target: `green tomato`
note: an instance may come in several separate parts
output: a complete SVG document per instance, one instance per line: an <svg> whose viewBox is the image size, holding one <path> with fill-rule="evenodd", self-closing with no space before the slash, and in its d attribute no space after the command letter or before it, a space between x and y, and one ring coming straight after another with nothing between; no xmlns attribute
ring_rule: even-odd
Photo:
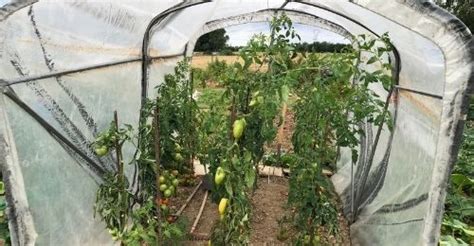
<svg viewBox="0 0 474 246"><path fill-rule="evenodd" d="M313 240L313 245L320 245L320 240L319 236L315 236Z"/></svg>
<svg viewBox="0 0 474 246"><path fill-rule="evenodd" d="M165 184L161 184L159 188L161 192L162 191L163 192L164 191L169 187Z"/></svg>
<svg viewBox="0 0 474 246"><path fill-rule="evenodd" d="M258 96L254 98L250 101L249 105L250 107L258 105L264 102L264 100L263 96Z"/></svg>
<svg viewBox="0 0 474 246"><path fill-rule="evenodd" d="M173 179L172 183L173 185L173 186L177 187L179 183L179 180L177 179Z"/></svg>
<svg viewBox="0 0 474 246"><path fill-rule="evenodd" d="M218 167L216 171L215 179L215 183L218 185L219 185L224 181L225 177L225 171L220 167Z"/></svg>
<svg viewBox="0 0 474 246"><path fill-rule="evenodd" d="M165 177L161 175L159 178L159 183L162 184L166 183L166 178Z"/></svg>
<svg viewBox="0 0 474 246"><path fill-rule="evenodd" d="M242 136L245 126L245 120L241 119L234 121L233 128L233 135L236 140L240 139L241 135Z"/></svg>
<svg viewBox="0 0 474 246"><path fill-rule="evenodd" d="M303 239L305 245L309 245L310 243L310 236L309 235L305 235L304 237L304 241Z"/></svg>
<svg viewBox="0 0 474 246"><path fill-rule="evenodd" d="M175 194L176 189L175 188L175 187L171 185L171 186L168 187L168 190L170 190L172 195Z"/></svg>
<svg viewBox="0 0 474 246"><path fill-rule="evenodd" d="M167 199L168 198L172 196L172 191L169 189L168 189L164 191L164 195Z"/></svg>
<svg viewBox="0 0 474 246"><path fill-rule="evenodd" d="M253 100L252 98L249 104L250 107L252 107L256 105L257 104L257 100L254 98Z"/></svg>
<svg viewBox="0 0 474 246"><path fill-rule="evenodd" d="M181 152L182 151L182 147L177 143L175 143L175 151L177 152Z"/></svg>
<svg viewBox="0 0 474 246"><path fill-rule="evenodd" d="M172 176L175 177L179 174L179 171L177 170L173 170L171 173Z"/></svg>
<svg viewBox="0 0 474 246"><path fill-rule="evenodd" d="M95 153L99 156L104 156L108 153L108 149L107 146L102 146L100 147L95 149Z"/></svg>
<svg viewBox="0 0 474 246"><path fill-rule="evenodd" d="M182 162L184 159L180 153L175 153L173 157L175 161L180 162Z"/></svg>

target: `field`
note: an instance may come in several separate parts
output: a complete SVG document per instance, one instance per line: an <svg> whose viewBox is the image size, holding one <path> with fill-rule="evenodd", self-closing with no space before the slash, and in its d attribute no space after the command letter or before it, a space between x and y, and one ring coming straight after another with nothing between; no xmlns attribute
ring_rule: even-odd
<svg viewBox="0 0 474 246"><path fill-rule="evenodd" d="M209 63L215 60L225 61L226 63L230 64L236 61L238 61L243 62L243 61L239 56L235 55L226 56L218 55L198 55L192 57L191 64L192 68L195 68L206 69Z"/></svg>

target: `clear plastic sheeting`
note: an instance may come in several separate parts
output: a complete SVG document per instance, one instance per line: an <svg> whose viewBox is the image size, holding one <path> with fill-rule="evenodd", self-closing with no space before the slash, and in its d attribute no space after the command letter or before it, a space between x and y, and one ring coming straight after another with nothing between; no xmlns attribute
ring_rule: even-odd
<svg viewBox="0 0 474 246"><path fill-rule="evenodd" d="M155 87L163 82L164 75L173 72L177 62L190 55L199 36L215 29L240 24L266 21L279 12L285 12L296 23L320 27L349 38L362 34L376 37L388 33L396 50L390 56L397 85L391 93L373 87L382 98L386 98L395 123L393 131L368 124L362 125L367 133L361 137L359 162L353 165L348 150L341 149L333 182L342 199L345 214L351 221L351 237L353 245L437 245L448 178L459 147L468 95L474 84L474 42L470 31L457 19L426 0L388 1L366 0L261 1L239 0L217 1L160 1L142 0L66 1L0 1L0 82L3 94L0 101L0 160L6 183L9 220L13 245L109 245L113 244L102 223L92 216L95 192L104 172L115 169L111 155L99 159L92 152L90 144L98 133L110 124L113 110L118 110L119 121L137 127L141 105L145 97L155 97ZM125 159L133 158L132 146L126 146Z"/></svg>
<svg viewBox="0 0 474 246"><path fill-rule="evenodd" d="M211 3L200 4L192 8L188 8L176 13L171 14L160 23L151 34L150 48L152 51L150 51L151 56L181 54L185 51L187 43L190 38L204 23L208 19L210 14L212 14L216 4L211 2ZM182 19L194 15L192 22L183 22ZM159 52L153 55L153 51ZM196 13L200 13L197 16Z"/></svg>
<svg viewBox="0 0 474 246"><path fill-rule="evenodd" d="M23 176L25 189L36 232L39 236L36 241L36 245L64 245L64 241L71 245L111 245L110 239L103 223L93 217L92 205L95 200L95 194L89 190L96 190L98 186L86 171L77 164L78 160L67 154L66 150L59 143L49 136L45 129L40 126L33 118L10 101L7 100L6 106L11 124L12 131L18 148L19 163Z"/></svg>
<svg viewBox="0 0 474 246"><path fill-rule="evenodd" d="M16 12L14 18L9 18L2 23L8 31L3 35L2 50L7 51L0 58L0 64L4 69L0 76L4 80L10 80L17 77L23 77L28 75L18 75L11 63L18 62L28 69L29 73L37 75L47 73L103 64L120 61L140 58L143 35L147 25L154 16L176 3L172 1L165 1L158 3L147 1L139 8L129 1L120 2L94 1L67 1L63 2L53 1L42 1L24 8Z"/></svg>

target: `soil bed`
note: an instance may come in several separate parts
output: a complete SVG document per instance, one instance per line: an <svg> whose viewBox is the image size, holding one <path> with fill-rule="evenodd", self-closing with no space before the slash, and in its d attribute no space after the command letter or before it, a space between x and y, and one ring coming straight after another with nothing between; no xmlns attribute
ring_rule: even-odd
<svg viewBox="0 0 474 246"><path fill-rule="evenodd" d="M285 207L288 194L288 179L283 177L261 177L258 181L258 188L255 192L252 198L251 235L250 241L251 245L291 245L290 240L280 241L278 237L280 230L279 221L286 211ZM219 218L217 204L213 203L209 195L203 213L194 234L205 234L210 235L213 227ZM339 234L335 237L327 233L323 227L319 231L322 245L350 245L349 232L346 220L340 214L339 219ZM198 213L205 191L201 187L188 205L181 216L182 220L186 221L186 230L188 233ZM173 199L174 207L171 208L177 211L195 187L180 187L179 192L179 196ZM190 240L183 243L183 245L209 245L207 240Z"/></svg>
<svg viewBox="0 0 474 246"><path fill-rule="evenodd" d="M286 178L276 177L271 177L269 178L259 178L258 188L255 192L252 198L252 207L253 205L251 228L252 226L251 239L251 244L256 245L286 245L277 239L280 227L278 222L284 213L288 194L288 181Z"/></svg>

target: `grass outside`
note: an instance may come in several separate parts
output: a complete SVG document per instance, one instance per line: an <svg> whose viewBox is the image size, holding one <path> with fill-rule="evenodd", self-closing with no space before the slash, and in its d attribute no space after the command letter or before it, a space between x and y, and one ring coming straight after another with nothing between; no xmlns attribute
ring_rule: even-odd
<svg viewBox="0 0 474 246"><path fill-rule="evenodd" d="M214 106L218 108L222 108L222 110L225 110L225 103L219 104L214 103L217 102L221 99L224 92L223 88L210 87L207 87L203 88L198 88L197 90L198 94L197 103L200 109L208 109L212 106Z"/></svg>

